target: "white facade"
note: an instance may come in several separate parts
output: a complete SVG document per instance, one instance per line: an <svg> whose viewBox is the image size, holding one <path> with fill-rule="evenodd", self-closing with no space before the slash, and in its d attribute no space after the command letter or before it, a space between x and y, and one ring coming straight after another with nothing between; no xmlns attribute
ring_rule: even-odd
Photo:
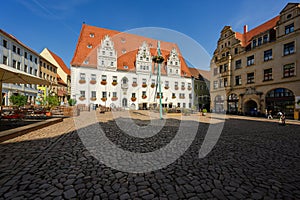
<svg viewBox="0 0 300 200"><path fill-rule="evenodd" d="M71 97L76 99L78 104L83 104L87 105L94 104L98 104L109 107L123 107L127 108L138 109L138 105L144 103L144 107L148 107L152 104L158 102L156 91L156 87L151 88L151 84L157 80L156 75L151 75L138 73L118 71L116 72L106 71L93 68L81 67L71 67L72 85L76 85L71 90ZM191 86L192 82L191 78L176 77L162 76L161 78L163 98L162 99L163 106L172 107L191 108L192 104L192 92ZM106 79L106 85L100 84L104 76ZM117 85L112 85L113 78L117 78ZM145 88L141 86L145 80L147 85ZM95 78L96 80L95 84L91 84L91 81ZM135 102L130 98L134 95L136 98ZM166 82L167 82L170 88L165 89ZM137 86L132 86L136 79ZM105 101L100 99L104 97L108 99ZM171 98L174 93L176 98ZM146 98L142 98L143 94L145 94ZM176 91L175 85L179 86ZM184 85L184 89L185 90L180 86ZM93 95L96 97L93 100ZM113 98L114 95L118 98ZM79 80L83 80L84 78L85 82Z"/></svg>
<svg viewBox="0 0 300 200"><path fill-rule="evenodd" d="M12 36L1 31L0 34L0 63L1 63L19 70L38 77L39 71L39 55L33 51L23 45L15 39L11 38ZM2 91L3 101L2 100L3 105L10 105L9 98L14 94L19 93L28 96L28 103L35 103L35 99L37 95L37 86L28 84L8 84L4 83Z"/></svg>

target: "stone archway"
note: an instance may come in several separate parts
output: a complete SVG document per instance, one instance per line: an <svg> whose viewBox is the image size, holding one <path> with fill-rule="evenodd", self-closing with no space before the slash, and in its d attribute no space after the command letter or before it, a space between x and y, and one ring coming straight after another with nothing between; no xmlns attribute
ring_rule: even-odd
<svg viewBox="0 0 300 200"><path fill-rule="evenodd" d="M245 102L244 105L244 113L247 115L256 116L258 113L258 105L256 101L252 100L249 100Z"/></svg>

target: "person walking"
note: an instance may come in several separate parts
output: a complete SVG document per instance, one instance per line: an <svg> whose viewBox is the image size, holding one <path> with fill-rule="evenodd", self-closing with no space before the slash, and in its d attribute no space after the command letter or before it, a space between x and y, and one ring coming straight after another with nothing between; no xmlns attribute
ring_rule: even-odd
<svg viewBox="0 0 300 200"><path fill-rule="evenodd" d="M273 119L272 112L272 110L269 110L268 115L267 119L268 118L269 119Z"/></svg>

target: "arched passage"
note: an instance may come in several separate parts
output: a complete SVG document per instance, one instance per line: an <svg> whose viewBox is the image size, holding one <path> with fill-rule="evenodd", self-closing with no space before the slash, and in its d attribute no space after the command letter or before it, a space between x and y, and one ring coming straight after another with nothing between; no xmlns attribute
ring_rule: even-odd
<svg viewBox="0 0 300 200"><path fill-rule="evenodd" d="M274 114L276 114L280 111L284 112L287 118L293 118L294 113L295 99L294 93L290 90L285 88L277 88L270 91L266 94L266 101L265 99L266 105L266 109L271 110L272 110Z"/></svg>
<svg viewBox="0 0 300 200"><path fill-rule="evenodd" d="M244 105L244 111L246 115L250 115L253 116L257 115L257 107L258 107L256 102L253 100L248 100L250 101L246 101Z"/></svg>

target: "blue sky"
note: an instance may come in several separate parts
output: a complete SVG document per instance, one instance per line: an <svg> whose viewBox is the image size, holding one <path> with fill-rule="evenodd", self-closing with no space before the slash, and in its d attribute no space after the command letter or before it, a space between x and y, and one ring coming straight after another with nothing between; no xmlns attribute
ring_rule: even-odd
<svg viewBox="0 0 300 200"><path fill-rule="evenodd" d="M215 49L220 32L225 25L231 25L234 31L243 32L243 25L247 24L249 30L274 17L282 10L289 1L281 0L253 0L249 1L243 0L238 0L217 1L213 0L207 1L195 0L183 1L175 0L171 1L155 0L151 1L147 0L119 0L110 1L94 0L10 0L2 2L0 16L0 28L16 37L28 46L38 52L41 52L43 48L47 47L61 57L68 67L73 56L80 30L83 22L90 25L121 31L127 31L133 29L145 27L156 27L173 30L183 34L191 39L201 45L209 57L211 57ZM202 58L203 62L198 62L193 65L204 65L195 67L206 69L209 65L208 58Z"/></svg>

